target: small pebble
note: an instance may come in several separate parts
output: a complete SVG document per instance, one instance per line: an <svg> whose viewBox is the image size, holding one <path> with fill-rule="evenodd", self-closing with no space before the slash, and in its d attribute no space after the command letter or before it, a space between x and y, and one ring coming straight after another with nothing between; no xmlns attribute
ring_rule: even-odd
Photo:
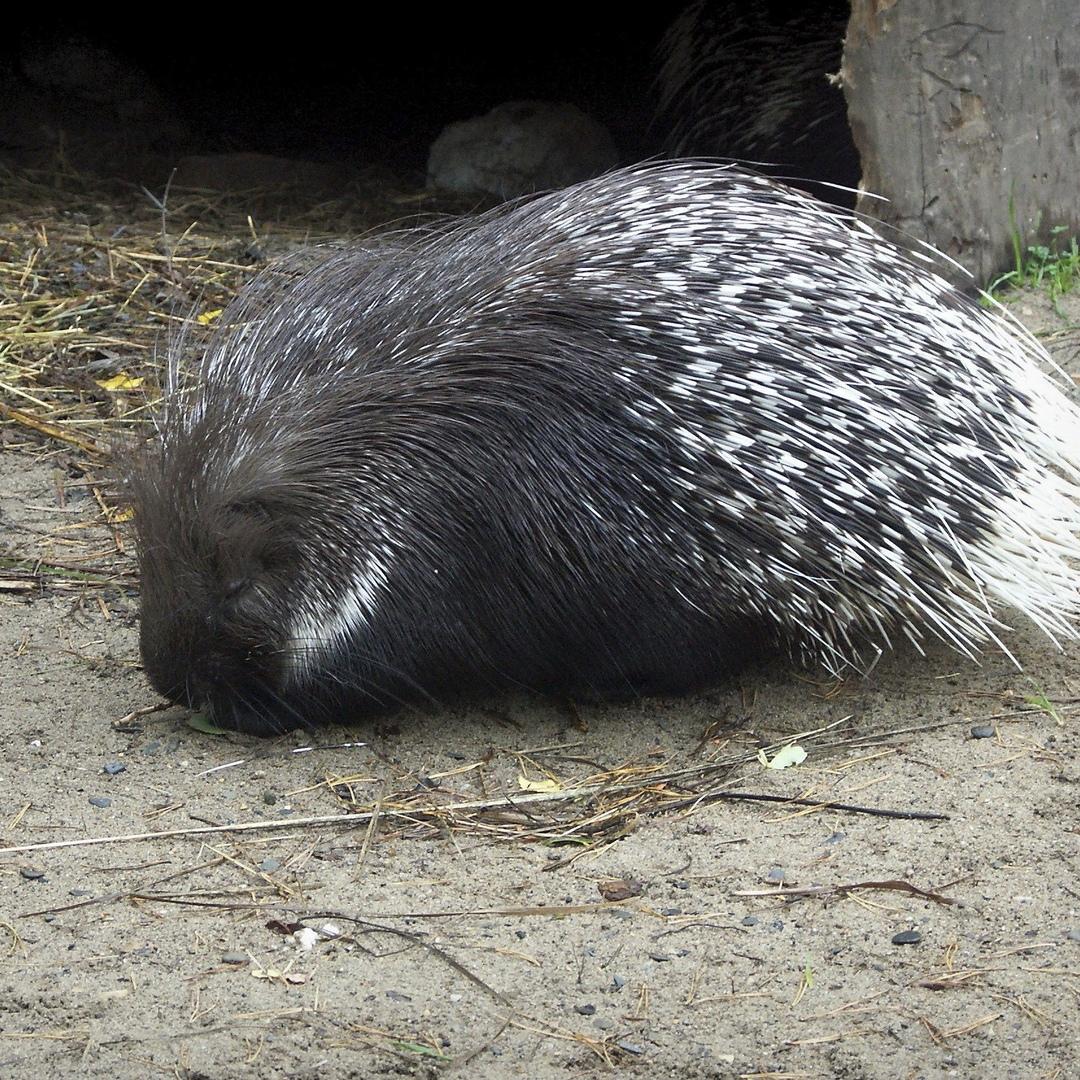
<svg viewBox="0 0 1080 1080"><path fill-rule="evenodd" d="M690 886L688 882L684 880L678 880L671 883L673 888L681 890L688 890Z"/></svg>
<svg viewBox="0 0 1080 1080"><path fill-rule="evenodd" d="M524 940L527 935L527 931L521 929L515 930L515 937L519 940Z"/></svg>
<svg viewBox="0 0 1080 1080"><path fill-rule="evenodd" d="M221 961L226 964L233 965L246 965L249 961L247 954L242 952L232 951L221 954Z"/></svg>
<svg viewBox="0 0 1080 1080"><path fill-rule="evenodd" d="M387 990L385 993L387 998L392 1001L405 1003L409 1003L413 1000L410 996L395 990Z"/></svg>
<svg viewBox="0 0 1080 1080"><path fill-rule="evenodd" d="M73 888L69 890L69 895L76 898L81 897L89 896L93 895L93 891L85 888Z"/></svg>
<svg viewBox="0 0 1080 1080"><path fill-rule="evenodd" d="M612 979L612 985L615 991L619 991L626 985L627 981L625 977L615 974Z"/></svg>
<svg viewBox="0 0 1080 1080"><path fill-rule="evenodd" d="M775 931L783 931L785 925L782 919L776 918L770 924L770 928Z"/></svg>
<svg viewBox="0 0 1080 1080"><path fill-rule="evenodd" d="M126 771L126 765L120 762L112 761L114 762L107 762L103 767L103 772L108 775L114 776Z"/></svg>
<svg viewBox="0 0 1080 1080"><path fill-rule="evenodd" d="M922 934L918 931L913 929L897 933L891 939L892 944L897 945L901 945L918 944L922 939Z"/></svg>
<svg viewBox="0 0 1080 1080"><path fill-rule="evenodd" d="M846 838L846 833L837 831L831 834L825 841L826 844L834 844L838 843Z"/></svg>
<svg viewBox="0 0 1080 1080"><path fill-rule="evenodd" d="M741 921L741 925L749 927L758 925L759 921L758 917L751 915L746 915Z"/></svg>
<svg viewBox="0 0 1080 1080"><path fill-rule="evenodd" d="M272 873L280 870L282 865L280 861L273 857L267 857L258 864L260 870L267 873Z"/></svg>
<svg viewBox="0 0 1080 1080"><path fill-rule="evenodd" d="M610 915L614 918L624 921L630 921L633 917L633 913L631 910L624 908L614 908L610 910Z"/></svg>
<svg viewBox="0 0 1080 1080"><path fill-rule="evenodd" d="M1073 941L1080 942L1080 929L1070 929L1067 933L1067 939Z"/></svg>
<svg viewBox="0 0 1080 1080"><path fill-rule="evenodd" d="M615 1025L613 1020L605 1018L601 1018L594 1021L594 1027L595 1027L601 1030L611 1030Z"/></svg>
<svg viewBox="0 0 1080 1080"><path fill-rule="evenodd" d="M668 907L661 909L661 914L668 917L677 916L682 915L682 909L675 907Z"/></svg>
<svg viewBox="0 0 1080 1080"><path fill-rule="evenodd" d="M98 808L106 808L111 806L111 801L108 797L92 796L88 800L89 804Z"/></svg>
<svg viewBox="0 0 1080 1080"><path fill-rule="evenodd" d="M272 791L265 791L262 796L262 802L268 806L273 805L277 802L278 798L277 794Z"/></svg>
<svg viewBox="0 0 1080 1080"><path fill-rule="evenodd" d="M644 1048L638 1044L625 1040L621 1040L616 1043L617 1047L629 1053L636 1055L641 1055L645 1053Z"/></svg>
<svg viewBox="0 0 1080 1080"><path fill-rule="evenodd" d="M596 1006L592 1004L582 1004L574 1006L575 1011L582 1016L593 1016L596 1012Z"/></svg>
<svg viewBox="0 0 1080 1080"><path fill-rule="evenodd" d="M652 960L659 963L670 962L672 958L669 954L659 953L650 953L649 956Z"/></svg>
<svg viewBox="0 0 1080 1080"><path fill-rule="evenodd" d="M772 883L780 883L784 881L786 876L783 867L775 866L771 868L766 876L766 881Z"/></svg>
<svg viewBox="0 0 1080 1080"><path fill-rule="evenodd" d="M552 862L556 862L561 860L563 856L556 850L548 852L546 857L548 861Z"/></svg>
<svg viewBox="0 0 1080 1080"><path fill-rule="evenodd" d="M45 878L45 872L42 870L30 867L24 867L20 869L20 873L23 878L27 880L41 880Z"/></svg>
<svg viewBox="0 0 1080 1080"><path fill-rule="evenodd" d="M302 949L309 950L313 949L320 939L320 935L317 931L309 927L303 926L292 934L297 945Z"/></svg>
<svg viewBox="0 0 1080 1080"><path fill-rule="evenodd" d="M995 734L995 730L992 724L981 724L973 726L970 730L971 738L978 739L992 738Z"/></svg>

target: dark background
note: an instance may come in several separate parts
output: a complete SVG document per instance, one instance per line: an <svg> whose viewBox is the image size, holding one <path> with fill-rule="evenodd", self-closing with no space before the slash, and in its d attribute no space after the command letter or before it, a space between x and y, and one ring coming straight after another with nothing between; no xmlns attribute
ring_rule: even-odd
<svg viewBox="0 0 1080 1080"><path fill-rule="evenodd" d="M22 92L9 95L10 107L18 108L27 90L41 92L27 80L22 58L53 43L80 37L106 49L146 77L190 135L188 152L255 151L318 159L346 159L423 170L429 145L446 123L483 113L502 101L532 98L573 102L610 128L622 153L629 159L649 152L650 90L655 71L655 48L683 3L640 5L542 4L495 11L459 6L421 15L409 5L372 14L359 7L349 9L349 25L321 9L294 9L287 19L253 10L244 16L190 11L153 12L153 26L170 25L156 30L136 15L126 20L24 15L0 42L0 62L6 85ZM71 98L70 88L52 92Z"/></svg>

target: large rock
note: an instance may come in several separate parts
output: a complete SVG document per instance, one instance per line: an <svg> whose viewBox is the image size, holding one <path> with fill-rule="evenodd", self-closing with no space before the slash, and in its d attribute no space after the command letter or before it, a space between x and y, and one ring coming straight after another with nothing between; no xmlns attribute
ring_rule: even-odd
<svg viewBox="0 0 1080 1080"><path fill-rule="evenodd" d="M428 165L428 186L461 193L483 193L505 199L537 191L563 187L604 172L618 164L618 153L608 130L573 105L544 102L510 102L497 106L485 115L449 125L432 144Z"/></svg>

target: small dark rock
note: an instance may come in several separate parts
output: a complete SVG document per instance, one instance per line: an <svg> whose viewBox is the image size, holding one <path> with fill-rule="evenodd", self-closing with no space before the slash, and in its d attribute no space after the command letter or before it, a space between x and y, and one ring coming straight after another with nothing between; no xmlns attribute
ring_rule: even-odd
<svg viewBox="0 0 1080 1080"><path fill-rule="evenodd" d="M891 939L891 943L895 945L903 945L918 944L922 939L921 933L917 930L912 929L897 933Z"/></svg>
<svg viewBox="0 0 1080 1080"><path fill-rule="evenodd" d="M661 914L668 917L677 916L682 915L682 909L675 907L669 907L661 909Z"/></svg>
<svg viewBox="0 0 1080 1080"><path fill-rule="evenodd" d="M784 869L778 866L774 866L769 870L765 880L770 883L781 883L785 880L786 876Z"/></svg>
<svg viewBox="0 0 1080 1080"><path fill-rule="evenodd" d="M619 991L626 985L627 981L625 977L615 974L612 979L612 986L614 990Z"/></svg>
<svg viewBox="0 0 1080 1080"><path fill-rule="evenodd" d="M280 870L282 865L280 861L273 857L267 857L258 864L259 869L266 873L272 873Z"/></svg>
<svg viewBox="0 0 1080 1080"><path fill-rule="evenodd" d="M388 990L384 993L388 999L392 1001L406 1003L411 1003L412 997L401 992L393 990Z"/></svg>
<svg viewBox="0 0 1080 1080"><path fill-rule="evenodd" d="M527 931L521 929L515 930L515 937L519 940L524 940L527 935Z"/></svg>
<svg viewBox="0 0 1080 1080"><path fill-rule="evenodd" d="M652 960L659 963L670 962L672 958L669 954L659 953L650 953L649 956Z"/></svg>
<svg viewBox="0 0 1080 1080"><path fill-rule="evenodd" d="M114 776L126 771L126 765L120 762L112 761L114 762L107 762L103 767L103 772L108 775Z"/></svg>
<svg viewBox="0 0 1080 1080"><path fill-rule="evenodd" d="M72 888L69 892L70 896L78 898L93 895L93 891L85 888Z"/></svg>
<svg viewBox="0 0 1080 1080"><path fill-rule="evenodd" d="M838 831L833 833L825 839L825 844L834 844L838 843L846 838L846 833Z"/></svg>
<svg viewBox="0 0 1080 1080"><path fill-rule="evenodd" d="M222 954L221 961L226 964L239 966L248 964L249 958L246 953L235 951L231 951Z"/></svg>
<svg viewBox="0 0 1080 1080"><path fill-rule="evenodd" d="M1080 929L1070 929L1067 933L1067 939L1073 941L1080 942Z"/></svg>
<svg viewBox="0 0 1080 1080"><path fill-rule="evenodd" d="M995 733L994 725L989 724L974 725L970 730L970 734L973 739L982 739L994 737Z"/></svg>
<svg viewBox="0 0 1080 1080"><path fill-rule="evenodd" d="M688 890L690 886L688 882L684 880L676 880L671 883L673 888L681 890Z"/></svg>
<svg viewBox="0 0 1080 1080"><path fill-rule="evenodd" d="M276 793L268 790L263 793L262 798L262 802L268 806L276 804L278 797Z"/></svg>
<svg viewBox="0 0 1080 1080"><path fill-rule="evenodd" d="M583 1016L591 1016L596 1014L596 1006L592 1004L582 1004L574 1006L574 1008L577 1013Z"/></svg>
<svg viewBox="0 0 1080 1080"><path fill-rule="evenodd" d="M751 915L746 915L741 921L741 925L749 927L758 925L759 921L758 917Z"/></svg>
<svg viewBox="0 0 1080 1080"><path fill-rule="evenodd" d="M20 875L27 880L43 880L45 877L45 871L31 867L24 867L20 869Z"/></svg>
<svg viewBox="0 0 1080 1080"><path fill-rule="evenodd" d="M628 1053L636 1055L641 1055L645 1053L645 1049L638 1044L625 1040L621 1040L616 1043L617 1047Z"/></svg>
<svg viewBox="0 0 1080 1080"><path fill-rule="evenodd" d="M98 808L107 808L111 806L111 799L107 797L95 796L88 797L89 804Z"/></svg>

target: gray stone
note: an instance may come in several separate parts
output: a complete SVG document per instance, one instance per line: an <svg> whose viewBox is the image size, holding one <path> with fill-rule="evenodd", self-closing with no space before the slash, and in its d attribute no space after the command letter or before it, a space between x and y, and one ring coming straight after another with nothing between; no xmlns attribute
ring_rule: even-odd
<svg viewBox="0 0 1080 1080"><path fill-rule="evenodd" d="M572 104L533 101L501 103L485 115L447 125L432 145L428 162L428 186L461 193L483 193L506 199L533 192L563 187L607 171L618 163L618 154L609 131Z"/></svg>

